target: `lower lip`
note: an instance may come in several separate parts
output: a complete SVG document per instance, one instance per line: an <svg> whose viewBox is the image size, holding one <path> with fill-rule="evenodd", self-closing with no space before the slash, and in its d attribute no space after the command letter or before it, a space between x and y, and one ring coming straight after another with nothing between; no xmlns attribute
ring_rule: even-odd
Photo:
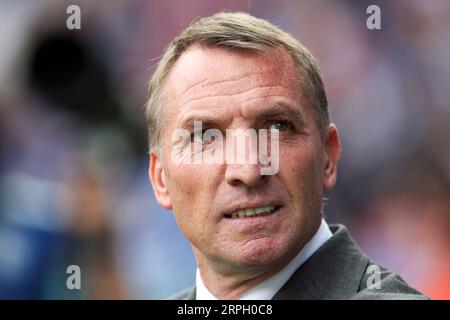
<svg viewBox="0 0 450 320"><path fill-rule="evenodd" d="M276 210L269 214L252 216L248 217L236 218L224 218L223 220L229 223L231 223L237 225L246 225L255 226L268 223L275 219L278 219L278 217L283 211L284 207L280 206L276 208Z"/></svg>

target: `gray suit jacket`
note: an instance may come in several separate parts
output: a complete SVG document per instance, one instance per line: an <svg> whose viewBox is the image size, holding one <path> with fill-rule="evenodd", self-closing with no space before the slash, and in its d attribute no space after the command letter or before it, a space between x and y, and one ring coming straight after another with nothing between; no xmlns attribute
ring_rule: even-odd
<svg viewBox="0 0 450 320"><path fill-rule="evenodd" d="M283 299L288 300L313 299L428 299L423 294L408 286L400 276L375 263L366 256L351 237L344 225L330 225L333 236L320 247L306 262L299 267L281 289L277 292L273 298L275 300ZM194 300L196 296L195 285L176 294L168 299L189 300ZM379 270L380 281L374 286L376 278L375 273Z"/></svg>

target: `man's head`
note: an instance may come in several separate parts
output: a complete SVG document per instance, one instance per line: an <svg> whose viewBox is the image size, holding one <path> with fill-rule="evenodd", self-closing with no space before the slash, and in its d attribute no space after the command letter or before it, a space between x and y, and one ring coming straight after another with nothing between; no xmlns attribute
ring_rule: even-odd
<svg viewBox="0 0 450 320"><path fill-rule="evenodd" d="M221 13L196 21L184 31L169 45L150 82L148 102L146 107L151 157L149 175L158 203L166 209L173 209L179 228L192 244L199 266L208 264L223 273L247 272L250 270L261 273L287 263L310 238L320 225L323 193L334 186L340 147L337 129L330 123L327 101L318 65L311 54L291 36L267 22L242 13ZM171 150L174 145L170 135L178 128L191 128L194 119L208 125L202 129L216 128L225 134L226 129L279 129L279 170L275 175L260 175L259 164L221 164L198 165L190 163L176 164L171 159ZM255 210L246 210L247 215L258 213L258 216L244 217L242 209L259 208ZM270 214L260 215L264 207Z"/></svg>

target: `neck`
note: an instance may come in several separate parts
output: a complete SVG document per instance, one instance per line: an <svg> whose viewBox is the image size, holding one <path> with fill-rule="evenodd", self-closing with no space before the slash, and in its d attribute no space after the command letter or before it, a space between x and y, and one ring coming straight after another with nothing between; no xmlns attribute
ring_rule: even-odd
<svg viewBox="0 0 450 320"><path fill-rule="evenodd" d="M272 268L268 270L239 270L239 272L218 272L217 269L211 267L208 263L197 258L200 275L203 282L207 289L218 299L234 300L240 298L244 292L264 281L283 268L284 264L278 268Z"/></svg>

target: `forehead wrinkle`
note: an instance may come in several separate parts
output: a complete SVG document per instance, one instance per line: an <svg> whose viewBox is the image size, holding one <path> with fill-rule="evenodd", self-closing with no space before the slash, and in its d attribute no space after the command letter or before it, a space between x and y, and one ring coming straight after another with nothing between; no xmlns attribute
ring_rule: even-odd
<svg viewBox="0 0 450 320"><path fill-rule="evenodd" d="M179 92L179 96L186 94L197 87L203 85L203 84L207 84L210 88L220 84L223 84L229 82L234 82L242 80L253 77L256 77L260 75L265 73L265 71L260 71L262 72L254 72L250 73L234 78L223 80L212 81L208 78L203 79L192 85L187 88L180 93Z"/></svg>
<svg viewBox="0 0 450 320"><path fill-rule="evenodd" d="M273 86L259 86L234 93L224 94L214 95L210 94L199 97L195 97L190 99L187 101L181 104L185 107L190 104L199 100L212 99L224 97L234 97L242 95L247 94L255 90L263 90L268 89L266 90L271 91L278 88L284 89L289 91L290 89L282 85L277 85ZM249 100L273 96L279 96L281 95L271 94L266 94L268 95L264 95L256 97L249 98L247 101Z"/></svg>

